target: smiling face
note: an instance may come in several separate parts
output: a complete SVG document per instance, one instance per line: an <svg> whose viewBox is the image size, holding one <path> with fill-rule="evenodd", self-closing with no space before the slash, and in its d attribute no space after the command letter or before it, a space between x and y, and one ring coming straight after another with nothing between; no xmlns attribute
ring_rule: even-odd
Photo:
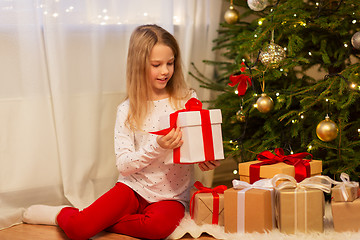
<svg viewBox="0 0 360 240"><path fill-rule="evenodd" d="M150 97L151 95L151 100L158 100L163 99L169 97L169 94L166 88L168 82L173 75L174 71L174 63L175 59L174 54L171 48L166 45L162 44L156 44L151 51L149 60L150 64L148 76L148 80L150 84L151 92Z"/></svg>

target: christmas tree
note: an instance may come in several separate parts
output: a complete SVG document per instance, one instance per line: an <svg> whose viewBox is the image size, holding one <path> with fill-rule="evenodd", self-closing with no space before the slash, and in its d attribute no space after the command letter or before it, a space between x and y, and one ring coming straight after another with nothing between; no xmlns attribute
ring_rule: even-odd
<svg viewBox="0 0 360 240"><path fill-rule="evenodd" d="M360 160L360 110L359 101L360 93L359 65L360 50L360 5L358 0L285 0L272 1L262 0L235 0L228 3L229 7L219 28L219 37L214 40L216 46L213 50L221 53L222 59L218 61L204 61L215 66L216 76L212 79L206 78L195 68L190 74L200 82L202 87L216 90L218 94L212 106L222 110L223 120L223 134L226 154L239 162L256 160L256 155L262 151L282 148L286 155L295 153L308 152L312 154L314 159L323 160L323 173L337 180L341 172L349 173L351 180L359 180Z"/></svg>

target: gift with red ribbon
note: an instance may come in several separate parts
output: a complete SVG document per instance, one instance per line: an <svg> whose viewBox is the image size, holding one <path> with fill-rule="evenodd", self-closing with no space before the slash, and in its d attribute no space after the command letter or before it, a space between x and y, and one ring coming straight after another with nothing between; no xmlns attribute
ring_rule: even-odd
<svg viewBox="0 0 360 240"><path fill-rule="evenodd" d="M222 138L221 131L221 111L218 109L209 110L203 109L201 101L195 98L189 99L185 105L185 109L179 110L160 119L160 125L167 125L168 127L159 131L149 133L160 135L166 135L173 129L180 127L182 132L182 138L184 142L182 146L173 150L173 163L195 163L207 161L224 159Z"/></svg>
<svg viewBox="0 0 360 240"><path fill-rule="evenodd" d="M257 155L257 157L260 162L250 165L249 176L250 174L250 183L254 183L256 181L260 179L260 167L264 165L270 165L282 162L289 165L293 165L295 169L295 179L299 182L311 175L310 168L310 162L312 159L312 154L305 152L287 155L285 155L282 148L276 148L273 153L268 150L264 151ZM310 156L310 159L303 159L308 156Z"/></svg>
<svg viewBox="0 0 360 240"><path fill-rule="evenodd" d="M204 187L203 184L197 181L193 184L197 190L197 191L193 193L190 202L190 215L193 220L199 225L204 224L216 224L223 225L223 217L224 219L223 212L223 205L224 207L223 196L224 192L227 188L224 184L213 188ZM213 203L210 205L211 201Z"/></svg>

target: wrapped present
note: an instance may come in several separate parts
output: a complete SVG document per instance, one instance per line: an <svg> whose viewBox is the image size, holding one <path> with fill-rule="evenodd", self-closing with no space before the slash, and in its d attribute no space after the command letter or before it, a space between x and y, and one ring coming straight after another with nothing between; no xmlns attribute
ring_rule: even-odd
<svg viewBox="0 0 360 240"><path fill-rule="evenodd" d="M333 219L334 229L336 232L353 231L359 231L360 229L360 198L358 198L351 202L339 202L331 201L331 206Z"/></svg>
<svg viewBox="0 0 360 240"><path fill-rule="evenodd" d="M260 180L251 185L248 183L243 181L233 180L233 188L227 189L224 193L224 202L225 212L224 227L226 232L233 233L237 232L241 233L248 232L259 232L261 233L272 230L275 226L275 220L274 205L275 201L274 196L274 190L270 182L264 179L265 180Z"/></svg>
<svg viewBox="0 0 360 240"><path fill-rule="evenodd" d="M351 202L358 198L359 183L358 182L350 181L349 175L345 173L341 173L340 178L343 181L339 182L335 181L332 183L336 185L332 188L332 198L331 196L332 201L338 202L342 202L346 201Z"/></svg>
<svg viewBox="0 0 360 240"><path fill-rule="evenodd" d="M224 191L228 188L223 185L218 186L214 188L210 188L204 187L201 183L197 181L194 185L198 190L192 194L190 202L190 213L191 217L195 222L195 223L199 225L206 224L217 224L223 227L224 223Z"/></svg>
<svg viewBox="0 0 360 240"><path fill-rule="evenodd" d="M239 163L239 170L240 180L252 183L262 178L271 178L278 174L284 174L289 175L293 177L299 182L308 177L321 174L322 170L322 161L318 160L304 159L306 156L310 156L312 159L312 155L308 153L300 153L288 155L284 155L284 151L280 148L275 149L275 154L269 151L265 151L257 155L258 160L249 162Z"/></svg>
<svg viewBox="0 0 360 240"><path fill-rule="evenodd" d="M280 231L287 234L292 234L300 232L306 233L311 232L323 232L324 226L324 192L330 193L331 189L331 179L326 176L315 176L305 179L299 183L291 176L283 174L277 174L272 180L274 187L275 185L276 203L276 208L277 225ZM278 185L276 182L280 180L286 180Z"/></svg>
<svg viewBox="0 0 360 240"><path fill-rule="evenodd" d="M221 110L219 109L208 110L202 109L202 104L197 98L191 98L185 105L186 109L180 110L166 116L162 116L160 119L160 125L162 130L150 133L161 135L165 135L173 129L173 128L180 127L182 132L182 138L184 142L182 146L173 150L173 159L174 163L185 163L183 164L195 163L213 160L220 160L224 159L224 153L221 127L222 119Z"/></svg>

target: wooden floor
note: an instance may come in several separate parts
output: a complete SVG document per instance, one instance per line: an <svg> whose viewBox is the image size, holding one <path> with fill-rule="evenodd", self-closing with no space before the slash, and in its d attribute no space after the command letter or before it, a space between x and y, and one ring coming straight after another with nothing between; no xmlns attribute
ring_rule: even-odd
<svg viewBox="0 0 360 240"><path fill-rule="evenodd" d="M69 240L60 228L55 226L36 225L26 224L21 224L0 231L0 240ZM97 240L135 240L138 238L135 238L123 235L111 233L103 232L90 239ZM198 239L205 240L214 240L214 238L208 235L204 234ZM194 239L190 235L185 235L181 240L185 240Z"/></svg>

